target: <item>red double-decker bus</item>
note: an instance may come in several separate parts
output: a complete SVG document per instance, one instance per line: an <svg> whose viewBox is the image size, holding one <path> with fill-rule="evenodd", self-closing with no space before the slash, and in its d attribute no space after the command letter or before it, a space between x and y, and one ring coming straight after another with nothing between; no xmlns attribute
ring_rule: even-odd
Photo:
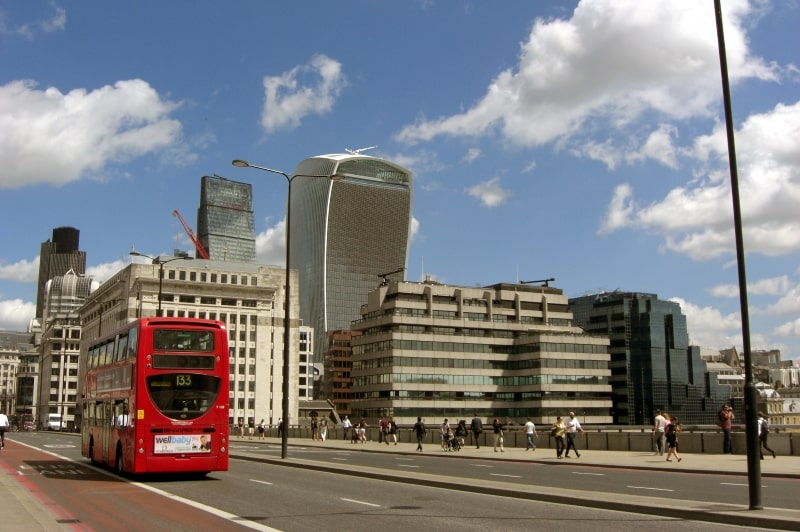
<svg viewBox="0 0 800 532"><path fill-rule="evenodd" d="M141 318L92 343L88 350L87 372L84 380L82 430L82 454L92 462L111 466L119 473L204 473L228 470L229 423L228 418L229 359L226 327L222 322L200 319L176 318Z"/></svg>

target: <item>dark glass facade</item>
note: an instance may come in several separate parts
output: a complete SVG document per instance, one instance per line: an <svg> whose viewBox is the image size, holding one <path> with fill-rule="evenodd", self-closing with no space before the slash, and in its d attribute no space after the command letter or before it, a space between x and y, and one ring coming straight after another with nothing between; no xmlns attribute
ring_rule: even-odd
<svg viewBox="0 0 800 532"><path fill-rule="evenodd" d="M201 180L201 193L197 227L199 240L208 253L210 260L255 264L255 236L252 201L252 188L250 184L237 182L218 177L203 176Z"/></svg>
<svg viewBox="0 0 800 532"><path fill-rule="evenodd" d="M411 172L390 162L378 158L348 154L314 156L297 165L291 187L291 268L300 270L300 312L304 325L313 327L318 338L325 338L326 331L348 329L352 321L360 318L360 308L366 301L368 292L380 284L379 274L406 267L411 218ZM315 361L321 362L325 341L315 343ZM336 180L309 176L335 176Z"/></svg>
<svg viewBox="0 0 800 532"><path fill-rule="evenodd" d="M70 227L53 228L52 239L41 244L38 280L37 287L37 295L36 318L43 318L45 299L45 286L47 282L55 277L64 275L70 270L79 275L85 274L86 253L79 250L79 242L80 230Z"/></svg>
<svg viewBox="0 0 800 532"><path fill-rule="evenodd" d="M652 423L654 409L678 416L682 423L699 424L714 424L721 405L730 400L730 388L718 384L716 376L708 372L705 362L701 359L699 347L690 346L686 319L677 303L658 299L656 294L624 292L614 292L569 299L569 304L576 324L588 332L606 334L610 337L611 377L614 423L639 425Z"/></svg>

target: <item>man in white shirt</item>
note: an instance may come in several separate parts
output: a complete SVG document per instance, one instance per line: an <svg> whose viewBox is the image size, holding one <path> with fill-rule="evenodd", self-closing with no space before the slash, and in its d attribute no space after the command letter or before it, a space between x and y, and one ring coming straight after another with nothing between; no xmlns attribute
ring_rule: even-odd
<svg viewBox="0 0 800 532"><path fill-rule="evenodd" d="M525 427L525 431L527 440L526 451L531 449L536 450L536 447L534 441L534 437L538 436L536 433L535 426L530 417L528 417L524 427Z"/></svg>
<svg viewBox="0 0 800 532"><path fill-rule="evenodd" d="M664 417L661 413L660 408L655 411L656 415L654 421L653 431L652 435L655 448L655 454L661 456L663 455L665 440L666 419Z"/></svg>
<svg viewBox="0 0 800 532"><path fill-rule="evenodd" d="M0 448L4 447L5 432L10 429L10 423L8 418L5 413L0 412Z"/></svg>
<svg viewBox="0 0 800 532"><path fill-rule="evenodd" d="M581 425L575 416L574 412L569 412L569 418L565 421L567 440L567 444L565 453L565 457L569 459L569 451L571 447L574 450L577 458L580 458L580 455L575 444L575 438L579 433L583 433Z"/></svg>

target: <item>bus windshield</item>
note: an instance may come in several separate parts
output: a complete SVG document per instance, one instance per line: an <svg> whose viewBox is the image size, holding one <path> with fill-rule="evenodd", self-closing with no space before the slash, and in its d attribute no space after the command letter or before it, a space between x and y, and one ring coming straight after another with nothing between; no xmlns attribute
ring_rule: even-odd
<svg viewBox="0 0 800 532"><path fill-rule="evenodd" d="M153 332L153 349L163 351L179 351L212 352L214 349L214 332L209 330L192 330L170 329L155 329Z"/></svg>
<svg viewBox="0 0 800 532"><path fill-rule="evenodd" d="M188 420L197 418L207 412L209 408L216 401L220 388L220 378L215 376L189 373L165 373L147 377L147 389L154 406L166 417L177 420Z"/></svg>

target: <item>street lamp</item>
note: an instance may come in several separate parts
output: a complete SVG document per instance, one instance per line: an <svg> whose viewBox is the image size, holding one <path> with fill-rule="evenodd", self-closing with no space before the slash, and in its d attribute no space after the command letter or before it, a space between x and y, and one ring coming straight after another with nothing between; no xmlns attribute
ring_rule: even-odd
<svg viewBox="0 0 800 532"><path fill-rule="evenodd" d="M162 292L164 272L164 264L178 260L193 260L193 257L189 256L182 256L174 257L163 261L160 257L154 257L134 251L128 253L132 256L137 256L146 258L151 260L151 264L159 266L159 277L158 298L157 317L162 317L162 311L161 304L162 298Z"/></svg>
<svg viewBox="0 0 800 532"><path fill-rule="evenodd" d="M232 161L233 166L244 168L248 167L272 173L282 175L287 180L287 200L285 229L286 233L285 244L286 248L285 255L285 283L284 296L285 300L284 311L284 351L282 373L282 416L281 439L281 459L287 458L289 417L289 390L290 368L290 293L290 218L292 181L297 177L322 177L337 181L345 176L338 174L328 175L330 174L315 175L299 174L289 175L285 172L251 164L244 160L237 159Z"/></svg>

